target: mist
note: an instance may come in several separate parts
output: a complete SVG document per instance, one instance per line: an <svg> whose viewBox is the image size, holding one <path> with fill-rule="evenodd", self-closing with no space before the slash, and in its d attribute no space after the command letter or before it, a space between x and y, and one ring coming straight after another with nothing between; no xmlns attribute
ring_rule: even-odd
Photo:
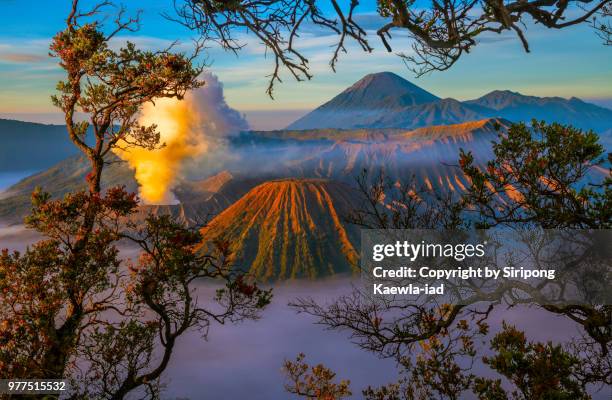
<svg viewBox="0 0 612 400"><path fill-rule="evenodd" d="M361 349L351 341L349 331L329 330L318 324L314 317L297 313L287 304L297 298L310 297L323 304L327 304L339 296L351 292L352 285L361 286L360 279L345 277L314 281L297 281L274 284L274 297L271 305L264 310L261 320L245 322L237 325L212 325L207 342L202 340L198 332L192 331L180 340L165 375L166 390L164 398L215 399L247 399L251 400L296 399L284 390L285 377L281 368L285 359L293 360L301 352L305 353L308 364L322 363L337 373L337 379L350 379L354 399L362 399L361 391L369 385L378 386L397 381L398 371L394 359L381 359L375 354ZM575 323L566 318L532 307L521 306L510 309L497 308L488 319L493 333L498 332L503 320L525 330L529 339L535 341L564 342L580 334ZM472 372L488 376L498 376L478 361ZM592 395L594 399L608 399L612 391L605 389ZM203 294L211 291L210 284L201 283L198 290L201 299L205 298Z"/></svg>
<svg viewBox="0 0 612 400"><path fill-rule="evenodd" d="M301 352L306 353L306 362L314 364L322 363L337 373L338 379L350 379L354 399L361 398L361 390L369 385L378 386L397 381L398 370L394 359L381 359L375 354L360 349L350 338L350 332L325 329L313 316L297 313L287 304L298 298L311 297L321 304L328 304L340 296L363 284L358 278L345 276L313 281L301 280L275 283L272 303L264 310L260 320L226 325L212 324L206 341L198 330L191 330L179 338L170 363L162 378L165 388L162 399L239 399L260 400L296 398L284 391L285 377L281 369L285 359L293 360ZM567 341L582 334L577 325L567 318L547 312L537 307L518 306L510 309L496 308L488 320L492 333L498 331L504 321L525 331L529 340L558 343ZM40 239L38 234L22 226L0 227L0 247L23 251L30 244ZM197 298L205 305L213 296L218 284L205 281L196 284ZM137 249L133 246L120 246L123 258L137 258ZM593 399L599 400L610 399L612 387L593 393ZM489 368L477 362L473 373L494 376Z"/></svg>

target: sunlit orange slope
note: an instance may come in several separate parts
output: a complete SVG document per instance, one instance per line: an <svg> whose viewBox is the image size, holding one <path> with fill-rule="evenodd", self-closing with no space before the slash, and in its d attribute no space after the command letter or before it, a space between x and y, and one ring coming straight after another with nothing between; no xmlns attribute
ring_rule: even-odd
<svg viewBox="0 0 612 400"><path fill-rule="evenodd" d="M346 185L326 180L312 179L285 179L266 182L256 187L219 215L201 231L206 241L198 250L203 251L216 239L227 240L234 253L233 261L237 268L246 268L257 278L264 281L280 279L313 278L354 271L357 255L354 245L356 241L355 231L350 231L343 222L355 203L356 194Z"/></svg>

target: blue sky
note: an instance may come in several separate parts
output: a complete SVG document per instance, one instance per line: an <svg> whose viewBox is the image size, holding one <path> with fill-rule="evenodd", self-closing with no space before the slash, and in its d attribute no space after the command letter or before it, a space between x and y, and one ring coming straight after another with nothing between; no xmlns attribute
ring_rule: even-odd
<svg viewBox="0 0 612 400"><path fill-rule="evenodd" d="M396 55L384 52L375 36L370 39L375 48L373 55L364 53L354 46L349 46L349 54L342 55L335 74L329 69L328 62L334 37L319 33L305 33L299 43L309 57L315 77L311 81L298 83L285 75L284 83L276 86L276 100L272 100L266 95L267 75L271 72L272 60L264 56L261 45L251 38L244 38L247 45L238 57L213 47L207 53L211 71L219 76L225 87L225 94L229 104L242 111L265 110L299 110L312 109L335 95L367 73L383 71L393 71L440 97L453 97L461 100L478 97L494 89L508 89L531 95L569 97L574 96L612 106L612 48L604 46L588 26L574 27L559 31L546 30L528 24L527 33L533 53L526 54L512 34L485 37L472 53L465 56L449 71L433 73L417 79ZM69 4L69 0L39 1L0 0L1 15L0 34L0 116L27 113L45 114L55 112L48 99L62 75L54 60L48 57L48 44L51 37L62 28ZM162 18L162 12L172 13L172 0L152 0L147 2L131 1L124 2L132 11L143 6L142 28L136 35L120 37L119 42L129 39L144 47L159 48L176 39L182 41L178 49L189 50L191 33L179 25ZM411 46L407 38L398 37L393 41L394 49L408 51ZM374 11L374 1L364 1L360 9L365 16Z"/></svg>

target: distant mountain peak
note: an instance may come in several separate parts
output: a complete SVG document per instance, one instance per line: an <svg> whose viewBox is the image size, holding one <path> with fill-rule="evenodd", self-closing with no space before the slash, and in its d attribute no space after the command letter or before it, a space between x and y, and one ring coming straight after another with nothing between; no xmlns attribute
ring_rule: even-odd
<svg viewBox="0 0 612 400"><path fill-rule="evenodd" d="M404 108L436 102L439 98L396 74L391 72L380 72L366 75L332 99L290 125L286 129L339 128L348 128L368 125L371 121L380 118L382 113L396 112Z"/></svg>
<svg viewBox="0 0 612 400"><path fill-rule="evenodd" d="M485 95L485 96L498 95L505 95L524 96L519 92L517 92L505 89L506 90L494 90Z"/></svg>
<svg viewBox="0 0 612 400"><path fill-rule="evenodd" d="M498 109L509 106L520 104L541 105L554 102L560 103L569 102L576 102L585 103L576 97L572 97L568 99L559 96L545 97L540 97L531 95L527 95L517 92L509 90L494 90L477 99L468 101L465 103L474 103L494 109Z"/></svg>
<svg viewBox="0 0 612 400"><path fill-rule="evenodd" d="M377 72L368 74L363 77L360 81L365 81L369 79L374 79L387 78L401 80L406 80L397 74L389 71L380 71L382 72Z"/></svg>
<svg viewBox="0 0 612 400"><path fill-rule="evenodd" d="M365 76L356 82L345 91L346 92L358 90L374 88L375 89L384 89L390 92L393 92L398 90L407 89L417 91L425 91L397 74L390 72L380 72L376 73L372 73Z"/></svg>
<svg viewBox="0 0 612 400"><path fill-rule="evenodd" d="M518 100L524 99L535 98L535 97L522 94L521 93L509 90L494 90L490 92L473 101L487 102L488 104L492 104L502 102Z"/></svg>
<svg viewBox="0 0 612 400"><path fill-rule="evenodd" d="M439 100L439 98L396 74L391 72L380 72L366 75L333 99L323 105L319 109L327 108L325 109L333 108L349 110L370 110L378 108L395 108L399 106L422 104Z"/></svg>
<svg viewBox="0 0 612 400"><path fill-rule="evenodd" d="M522 94L508 90L495 90L479 98L464 102L467 105L482 107L485 114L494 115L516 122L522 121L529 122L534 119L570 125L583 129L592 129L598 132L604 132L612 126L612 110L607 109L584 101L576 97L564 98L556 96L552 97L540 97ZM487 114L486 108L490 110Z"/></svg>

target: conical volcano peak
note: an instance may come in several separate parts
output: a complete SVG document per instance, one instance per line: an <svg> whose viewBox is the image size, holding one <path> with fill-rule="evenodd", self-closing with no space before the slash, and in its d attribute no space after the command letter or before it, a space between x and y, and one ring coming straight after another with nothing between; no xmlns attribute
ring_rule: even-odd
<svg viewBox="0 0 612 400"><path fill-rule="evenodd" d="M438 97L424 90L396 74L389 72L381 72L367 75L352 85L339 95L323 106L330 106L345 109L354 109L369 110L379 108L384 108L391 109L404 106L408 106L427 103L438 100Z"/></svg>
<svg viewBox="0 0 612 400"><path fill-rule="evenodd" d="M342 183L321 179L301 179L289 178L265 182L252 189L239 200L216 217L201 231L204 239L202 248L206 249L210 244L220 240L228 243L233 254L235 266L247 266L253 276L263 281L299 278L315 278L354 271L357 255L354 245L359 234L343 224L343 217L349 214L357 203L357 191Z"/></svg>
<svg viewBox="0 0 612 400"><path fill-rule="evenodd" d="M366 127L384 115L399 112L408 107L427 104L438 101L438 97L417 86L398 75L390 72L381 72L367 75L329 101L290 125L287 129L340 128L349 128Z"/></svg>
<svg viewBox="0 0 612 400"><path fill-rule="evenodd" d="M391 72L380 72L366 75L347 89L347 91L365 89L384 90L390 92L401 90L412 90L416 92L422 92L427 93L427 92L398 75Z"/></svg>

